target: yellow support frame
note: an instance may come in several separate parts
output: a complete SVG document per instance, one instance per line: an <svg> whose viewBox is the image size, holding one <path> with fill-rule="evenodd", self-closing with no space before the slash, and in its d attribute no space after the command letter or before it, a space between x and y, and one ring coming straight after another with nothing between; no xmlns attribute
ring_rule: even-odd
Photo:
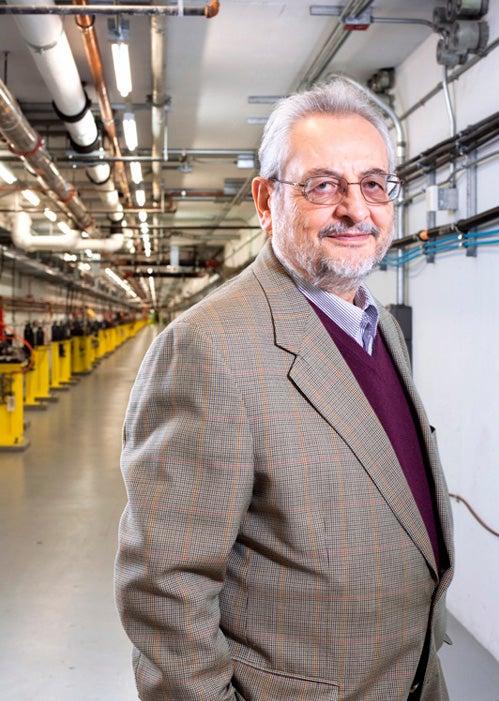
<svg viewBox="0 0 499 701"><path fill-rule="evenodd" d="M24 450L29 444L24 437L23 379L23 363L0 363L0 380L2 385L0 404L0 450Z"/></svg>
<svg viewBox="0 0 499 701"><path fill-rule="evenodd" d="M70 383L72 371L71 372L72 365L71 360L72 360L71 356L72 352L71 343L71 339L66 339L58 343L61 349L60 354L60 382L63 386Z"/></svg>

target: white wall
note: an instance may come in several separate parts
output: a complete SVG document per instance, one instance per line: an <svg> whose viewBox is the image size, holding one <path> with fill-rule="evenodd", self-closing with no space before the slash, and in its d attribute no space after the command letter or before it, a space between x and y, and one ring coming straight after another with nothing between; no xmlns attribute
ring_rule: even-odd
<svg viewBox="0 0 499 701"><path fill-rule="evenodd" d="M432 422L437 428L441 455L450 491L464 496L488 524L499 530L499 432L497 425L499 414L499 245L479 248L477 258L466 258L463 252L437 255L435 265L420 261L410 266L408 285L409 302L414 308L414 375ZM499 540L479 526L464 506L453 502L455 525L457 570L448 598L449 609L499 661ZM496 77L499 71L499 52L498 48L462 76L452 89L457 111L457 128L461 129L499 110L499 96ZM430 36L397 70L397 112L402 113L441 80L441 71L435 60L436 38ZM407 119L409 158L450 135L442 92ZM499 158L478 167L478 212L498 205ZM395 301L395 283L390 286L389 273L377 272L372 278L371 288L386 303ZM409 208L407 233L412 233L426 226L424 199ZM489 19L492 42L499 34L499 3L490 3ZM460 179L460 209L457 218L467 216L464 181ZM439 214L439 221L448 221L452 215ZM499 228L497 223L485 228Z"/></svg>

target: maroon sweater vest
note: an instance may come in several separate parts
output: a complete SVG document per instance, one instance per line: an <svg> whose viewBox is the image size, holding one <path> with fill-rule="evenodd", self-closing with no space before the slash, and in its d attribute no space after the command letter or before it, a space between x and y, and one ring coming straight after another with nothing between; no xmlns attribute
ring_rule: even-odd
<svg viewBox="0 0 499 701"><path fill-rule="evenodd" d="M368 354L359 344L336 324L321 310L311 303L317 314L338 348L371 405L391 442L428 532L439 572L445 550L443 544L432 479L426 449L415 409L382 336L379 327L374 341L372 355Z"/></svg>

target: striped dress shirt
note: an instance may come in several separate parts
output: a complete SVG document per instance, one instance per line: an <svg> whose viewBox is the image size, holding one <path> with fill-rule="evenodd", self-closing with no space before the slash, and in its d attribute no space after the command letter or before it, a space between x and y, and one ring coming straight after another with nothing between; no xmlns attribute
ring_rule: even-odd
<svg viewBox="0 0 499 701"><path fill-rule="evenodd" d="M376 336L379 314L376 304L369 290L361 284L354 298L354 305L336 295L319 289L305 281L294 277L294 282L303 295L330 318L336 324L366 350L367 354L372 355L373 344Z"/></svg>

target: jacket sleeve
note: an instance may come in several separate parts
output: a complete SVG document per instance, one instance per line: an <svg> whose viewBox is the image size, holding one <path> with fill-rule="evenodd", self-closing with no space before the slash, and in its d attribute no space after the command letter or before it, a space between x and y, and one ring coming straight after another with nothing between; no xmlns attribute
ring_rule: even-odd
<svg viewBox="0 0 499 701"><path fill-rule="evenodd" d="M231 684L232 665L227 642L219 626L219 593L223 585L227 561L242 518L250 502L253 483L252 444L243 401L222 353L216 350L212 340L182 321L177 321L158 336L146 354L132 391L125 421L122 469L128 493L128 502L120 523L119 544L116 566L116 599L123 625L134 646L134 669L140 698L144 701L231 701L238 698Z"/></svg>

